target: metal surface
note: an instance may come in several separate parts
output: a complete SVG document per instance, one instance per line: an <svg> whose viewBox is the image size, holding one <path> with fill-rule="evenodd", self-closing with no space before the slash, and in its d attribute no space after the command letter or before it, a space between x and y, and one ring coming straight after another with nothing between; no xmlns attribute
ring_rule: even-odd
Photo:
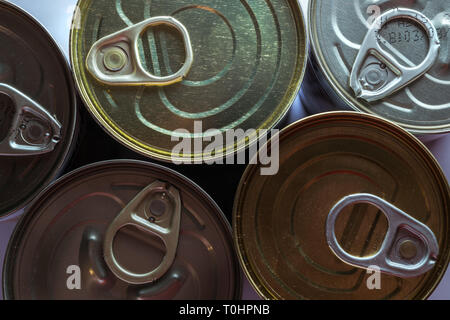
<svg viewBox="0 0 450 320"><path fill-rule="evenodd" d="M109 85L122 85L167 86L182 81L189 71L193 63L193 51L189 35L184 25L172 17L165 17L164 16L150 18L105 37L95 42L88 54L86 62L86 67L97 80ZM162 25L171 26L179 31L183 37L186 58L181 68L173 74L163 77L153 75L146 71L141 60L139 50L139 39L147 28Z"/></svg>
<svg viewBox="0 0 450 320"><path fill-rule="evenodd" d="M217 133L216 129L223 132L229 129L267 129L272 127L284 117L297 95L303 75L306 61L306 40L305 27L299 3L295 0L278 0L256 1L236 0L190 1L186 0L174 1L157 0L146 2L134 0L101 1L79 0L80 24L71 31L71 58L78 88L89 110L102 126L115 138L128 147L142 154L164 161L190 159L210 160L234 153L255 141L256 137L251 137L249 141L228 142L220 152L191 151L186 154L173 154L172 150L182 138L202 139L202 151L210 142L211 136ZM171 16L180 21L186 28L191 39L195 60L188 75L182 82L166 87L128 87L106 86L93 79L85 67L85 61L89 50L98 39L141 21L156 16ZM178 70L185 59L185 50L178 33L164 26L148 29L139 39L139 53L145 69L157 76L164 76ZM194 133L195 124L199 121L203 122L200 132Z"/></svg>
<svg viewBox="0 0 450 320"><path fill-rule="evenodd" d="M0 68L0 98L1 102L0 115L0 138L1 142L0 171L0 216L4 216L24 206L59 175L69 156L77 125L76 102L72 79L66 63L58 47L42 27L26 13L6 2L0 2ZM18 157L17 154L30 155Z"/></svg>
<svg viewBox="0 0 450 320"><path fill-rule="evenodd" d="M181 210L181 205L180 194L176 188L160 181L155 181L136 196L118 215L111 224L106 231L103 250L106 263L114 274L119 278L129 284L144 284L153 282L161 278L169 270L173 263L176 255L180 230ZM113 242L118 232L127 226L134 226L147 233L150 233L159 237L163 241L165 249L165 255L159 266L153 270L144 274L137 274L132 272L121 266L114 255Z"/></svg>
<svg viewBox="0 0 450 320"><path fill-rule="evenodd" d="M0 83L0 94L4 94L1 98L3 109L10 108L9 112L13 113L11 126L7 135L0 144L0 156L25 156L45 154L54 150L55 146L61 139L61 124L41 106L23 93L12 87L6 84Z"/></svg>
<svg viewBox="0 0 450 320"><path fill-rule="evenodd" d="M315 73L319 80L312 79L306 83L303 102L311 113L325 110L350 109L376 115L395 122L414 134L421 135L445 133L450 132L450 90L448 90L450 82L449 64L450 60L450 8L447 0L428 1L372 0L338 1L312 0L309 8L312 51L314 56L313 62L317 65L310 68L310 72ZM369 102L357 98L349 82L351 70L367 33L378 14L382 14L397 8L414 10L420 12L430 20L435 28L441 44L438 57L429 71L402 89L379 101ZM408 19L397 19L386 24L379 33L383 50L391 53L401 67L405 69L420 65L425 59L428 52L433 50L429 40L429 27L425 31L422 24L413 23ZM316 92L317 81L321 82L323 92L319 102Z"/></svg>
<svg viewBox="0 0 450 320"><path fill-rule="evenodd" d="M309 117L287 127L280 133L280 169L278 175L269 177L259 176L259 165L250 165L242 178L235 202L233 217L234 236L241 264L257 292L264 298L277 299L423 299L430 295L444 274L450 257L449 230L450 191L448 183L436 161L426 148L416 138L389 122L373 116L351 112L335 112ZM366 284L370 275L364 270L349 266L336 257L329 247L325 234L328 214L335 204L345 196L357 193L370 193L387 201L429 227L435 235L440 249L434 268L422 276L407 279L381 274L381 290L370 290ZM388 225L383 213L376 207L364 203L347 207L340 215L336 223L336 234L342 248L351 255L365 257L375 254L379 249L386 234ZM406 243L402 249L406 256L413 253Z"/></svg>
<svg viewBox="0 0 450 320"><path fill-rule="evenodd" d="M43 192L22 217L11 239L6 256L3 277L3 294L6 299L219 299L239 299L241 291L241 275L231 236L231 229L223 214L214 202L198 187L189 180L169 169L144 162L123 160L98 163L77 170L65 176ZM128 204L150 185L160 180L178 189L181 201L180 229L176 256L170 269L159 279L150 284L132 285L116 277L108 268L103 256L103 246L107 229ZM166 252L163 243L154 235L131 226L125 226L115 235L113 243L114 255L119 265L134 273L140 274L156 268L161 262ZM81 278L79 289L70 290L67 285L70 276L68 267L79 266ZM151 201L145 204L151 210L160 211Z"/></svg>
<svg viewBox="0 0 450 320"><path fill-rule="evenodd" d="M37 1L23 0L11 0L25 9L42 23L61 47L68 58L69 54L69 30L72 19L72 13L77 1L73 0L41 0ZM239 179L235 169L229 166L216 168L189 166L191 167L176 167L199 184L210 193L227 214L231 210L232 192L225 193L221 190L222 186L217 186L210 177L220 177L230 190L235 190L235 179ZM117 144L103 136L99 129L95 128L95 123L88 122L91 128L82 143L83 150L91 150L76 154L76 161L77 165L110 158L125 158L132 157L132 153L126 151ZM450 136L445 137L427 144L430 149L438 160L449 178L450 178ZM0 224L0 259L2 262L10 234L18 216L3 219ZM447 273L436 290L432 294L431 298L438 299L449 299L450 273ZM289 123L306 116L297 99L289 115ZM244 286L243 299L253 299L257 298L252 287L245 281ZM313 98L318 99L323 97L323 93L319 93ZM302 7L308 1L301 0ZM315 81L313 89L317 87ZM86 149L87 145L93 149Z"/></svg>
<svg viewBox="0 0 450 320"><path fill-rule="evenodd" d="M417 277L427 272L434 267L439 251L438 243L435 236L431 230L425 225L381 198L370 194L353 194L345 197L338 202L331 210L327 218L326 225L326 235L328 244L332 251L344 262L350 265L362 268L369 269L373 266L377 266L381 272L403 278ZM373 205L379 209L386 217L388 221L388 229L379 251L373 255L365 257L359 257L349 254L341 247L335 233L336 221L339 215L347 206L364 203Z"/></svg>
<svg viewBox="0 0 450 320"><path fill-rule="evenodd" d="M355 92L357 98L361 98L369 102L375 101L389 96L393 93L410 84L430 69L434 64L439 54L440 43L436 29L430 20L423 14L415 10L395 8L386 12L375 20L369 30L362 44L359 52L357 56L350 75L350 86ZM405 67L399 62L395 56L384 50L382 46L392 48L387 40L380 35L382 28L392 21L404 19L410 20L420 25L426 32L429 42L429 47L428 52L424 60L418 65L413 65L409 67Z"/></svg>
<svg viewBox="0 0 450 320"><path fill-rule="evenodd" d="M212 196L227 216L231 216L232 203L241 173L245 169L240 166L215 166L211 167L193 166L179 166L175 168L198 183ZM41 0L37 1L23 0L11 0L16 4L20 6L39 20L52 35L56 41L61 47L67 58L69 58L69 42L70 26L72 19L72 13L77 2L76 0ZM85 164L114 158L121 159L140 156L128 150L111 139L88 117L88 132L79 140L81 152L75 154L70 170ZM10 235L20 213L0 221L0 272L2 268L4 255ZM298 97L289 112L289 122L294 121L304 116ZM259 298L244 276L243 300ZM230 192L223 192L223 186L216 184L216 179L222 179ZM302 6L305 10L305 0L301 0ZM1 291L0 298L4 298ZM211 175L217 178L210 179ZM85 116L84 110L82 109L83 116Z"/></svg>

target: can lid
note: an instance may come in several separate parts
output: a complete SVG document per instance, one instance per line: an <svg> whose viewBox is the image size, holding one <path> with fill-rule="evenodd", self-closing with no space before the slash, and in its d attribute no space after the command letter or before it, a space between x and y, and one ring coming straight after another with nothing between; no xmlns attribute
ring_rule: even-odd
<svg viewBox="0 0 450 320"><path fill-rule="evenodd" d="M90 165L67 175L45 190L26 212L19 223L9 244L4 271L4 294L7 299L238 299L241 293L241 275L231 236L231 228L219 208L200 188L184 177L163 167L136 161L110 161Z"/></svg>
<svg viewBox="0 0 450 320"><path fill-rule="evenodd" d="M297 95L304 72L306 61L306 32L300 5L296 0L274 0L259 2L213 0L206 3L158 0L150 2L132 0L111 2L102 0L80 0L77 23L73 26L71 34L71 58L78 88L88 108L100 124L116 139L130 148L145 155L166 161L174 160L213 160L233 153L256 140L256 136L245 137L237 141L224 141L223 147L212 150L206 148L217 134L225 137L224 131L232 129L270 129L284 117ZM184 139L199 140L201 147L181 150L174 149Z"/></svg>
<svg viewBox="0 0 450 320"><path fill-rule="evenodd" d="M103 251L103 255L106 263L112 272L120 279L130 284L144 284L151 283L158 280L165 275L173 264L177 251L180 231L181 209L182 205L179 192L176 188L161 181L155 181L144 189L132 200L125 206L108 227L104 236ZM163 242L165 249L165 254L160 264L154 269L150 271L138 273L129 270L121 265L114 253L114 241L116 236L120 230L128 226L134 226L142 231L156 236Z"/></svg>
<svg viewBox="0 0 450 320"><path fill-rule="evenodd" d="M32 199L59 174L69 153L76 127L76 98L72 80L67 63L58 47L42 26L22 10L7 2L0 2L0 9L0 75L0 174L2 178L0 184L0 216L8 214L26 205Z"/></svg>
<svg viewBox="0 0 450 320"><path fill-rule="evenodd" d="M234 235L241 263L252 284L262 297L281 299L422 299L429 295L443 276L450 257L449 232L450 189L448 183L437 162L425 146L413 136L390 122L374 116L353 112L333 112L310 117L293 124L282 131L279 138L280 162L279 173L274 176L260 176L259 164L249 166L240 183L233 214Z"/></svg>
<svg viewBox="0 0 450 320"><path fill-rule="evenodd" d="M342 100L353 109L376 115L395 122L414 134L441 133L450 132L450 76L449 69L450 13L446 0L440 0L431 2L419 1L399 4L384 2L375 4L371 2L341 3L331 1L313 0L310 5L310 29L312 37L312 45L320 68L331 86Z"/></svg>

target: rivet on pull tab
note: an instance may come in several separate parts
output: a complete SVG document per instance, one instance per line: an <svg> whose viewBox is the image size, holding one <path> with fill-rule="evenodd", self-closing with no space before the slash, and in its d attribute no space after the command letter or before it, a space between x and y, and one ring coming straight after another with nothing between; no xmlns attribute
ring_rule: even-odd
<svg viewBox="0 0 450 320"><path fill-rule="evenodd" d="M368 32L357 56L350 77L350 85L357 97L370 102L385 98L414 81L428 71L434 65L439 53L440 43L436 29L432 22L424 15L417 11L409 9L397 8L388 11L376 19L370 28ZM407 67L400 64L393 54L389 53L381 47L380 43L390 47L387 41L381 36L380 31L384 25L393 20L406 18L412 20L422 26L426 32L429 39L429 50L425 59L418 65L414 67Z"/></svg>
<svg viewBox="0 0 450 320"><path fill-rule="evenodd" d="M369 194L355 194L343 198L332 208L327 219L326 226L326 234L327 242L334 254L344 262L350 265L361 268L368 269L372 266L378 266L381 272L403 278L415 277L423 274L430 270L435 264L439 251L438 243L434 234L427 226L379 197ZM380 249L376 254L368 257L356 257L345 252L336 239L335 228L336 220L340 213L346 206L360 203L367 203L373 205L382 211L385 215L389 224L387 233Z"/></svg>
<svg viewBox="0 0 450 320"><path fill-rule="evenodd" d="M40 105L27 96L23 93L9 85L0 83L0 93L7 98L9 102L3 101L3 108L11 108L14 113L10 127L6 137L0 143L0 156L23 156L44 154L53 151L56 145L61 139L61 125L55 117L54 117Z"/></svg>
<svg viewBox="0 0 450 320"><path fill-rule="evenodd" d="M103 245L105 260L108 266L115 275L122 280L130 284L141 284L150 283L160 278L169 270L172 265L176 255L180 230L181 210L181 201L179 191L172 186L168 186L165 182L156 181L147 187L136 196L118 215L107 229ZM161 263L156 269L144 274L139 274L131 272L119 264L114 255L113 248L113 241L118 231L127 226L133 226L143 231L159 237L163 242L166 249L166 253Z"/></svg>
<svg viewBox="0 0 450 320"><path fill-rule="evenodd" d="M187 75L193 63L193 51L190 38L187 30L184 25L173 17L165 16L161 16L148 19L107 36L95 42L88 54L86 62L87 68L96 79L101 82L110 85L124 85L167 86L180 81ZM168 25L174 27L182 34L184 41L186 58L183 66L175 73L171 75L161 77L151 74L144 69L141 62L138 49L138 41L140 36L147 28L160 25Z"/></svg>

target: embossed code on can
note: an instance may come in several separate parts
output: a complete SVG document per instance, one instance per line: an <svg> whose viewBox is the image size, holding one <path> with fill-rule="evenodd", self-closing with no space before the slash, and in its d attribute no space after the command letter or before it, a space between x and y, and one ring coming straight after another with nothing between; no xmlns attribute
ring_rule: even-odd
<svg viewBox="0 0 450 320"><path fill-rule="evenodd" d="M340 1L312 0L310 6L311 40L319 78L323 86L330 94L335 108L346 108L378 115L395 122L414 134L429 134L450 132L450 4L447 0L425 1L374 0ZM353 72L359 74L362 88L375 92L383 90L383 87L400 79L407 79L378 99L364 99L364 94L355 91L349 77ZM385 22L382 18L389 14L396 17L381 26L379 31L371 36L377 46L366 48L368 32L375 24ZM323 105L314 105L318 101L311 96L303 99L310 112L323 111ZM373 59L360 66L355 65L356 56L367 53ZM305 89L305 93L308 97L310 90ZM437 54L426 55L436 50ZM308 83L307 88L315 85Z"/></svg>

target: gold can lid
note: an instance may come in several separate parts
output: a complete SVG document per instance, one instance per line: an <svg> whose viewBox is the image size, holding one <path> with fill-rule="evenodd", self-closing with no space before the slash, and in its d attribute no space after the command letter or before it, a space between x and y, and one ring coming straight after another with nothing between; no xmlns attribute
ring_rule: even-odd
<svg viewBox="0 0 450 320"><path fill-rule="evenodd" d="M450 192L448 183L437 162L421 142L399 127L378 117L352 112L334 112L306 118L284 129L279 136L280 159L278 175L261 176L258 164L249 166L241 181L234 207L233 220L234 235L242 266L258 293L267 299L424 299L431 293L445 272L450 256L448 237L449 229ZM378 207L367 202L351 203L341 208L332 230L342 250L357 259L362 258L384 257L384 262L411 261L411 268L423 262L421 258L427 248L439 247L438 254L429 253L428 269L420 274L406 274L408 270L400 272L395 267L380 265L380 270L355 266L358 262L349 263L336 253L328 234L330 217L340 202L356 194L366 194L367 198L380 200ZM413 224L430 238L430 242L416 232L414 237L406 234Z"/></svg>
<svg viewBox="0 0 450 320"><path fill-rule="evenodd" d="M71 32L71 58L76 81L83 100L98 122L117 140L139 153L161 160L186 159L210 159L229 155L251 143L257 137L245 137L243 141L225 142L222 150L206 151L205 147L211 142L211 136L233 129L271 129L283 118L297 95L306 64L306 36L304 20L299 3L294 0L271 0L259 2L221 0L201 1L174 1L156 0L151 2L138 0L117 1L99 0L80 0ZM200 139L204 148L181 152L174 149L182 139Z"/></svg>

